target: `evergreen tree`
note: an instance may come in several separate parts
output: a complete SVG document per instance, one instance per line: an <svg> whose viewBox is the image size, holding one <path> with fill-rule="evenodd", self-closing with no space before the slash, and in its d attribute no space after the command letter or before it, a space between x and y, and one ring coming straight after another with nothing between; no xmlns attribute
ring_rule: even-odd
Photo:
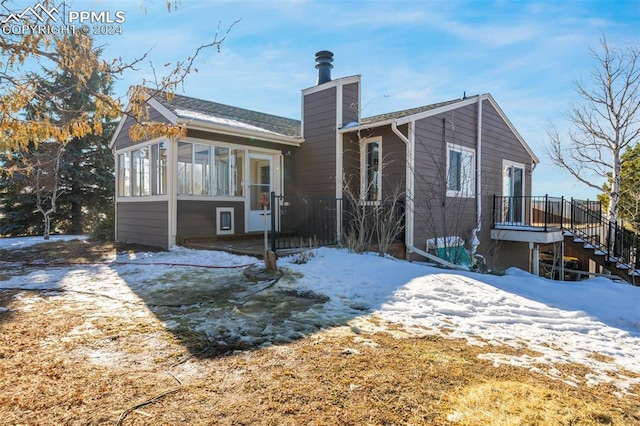
<svg viewBox="0 0 640 426"><path fill-rule="evenodd" d="M36 96L25 110L28 120L45 119L57 125L77 121L80 116L93 128L102 128L101 136L91 132L79 137L74 137L66 144L60 161L59 176L60 193L55 210L51 215L51 220L58 230L69 233L80 234L87 232L99 219L112 214L114 187L114 160L108 144L115 127L113 122L107 118L98 116L98 121L93 121L96 116L95 94L112 96L112 81L109 75L97 68L83 84L90 90L76 91L80 77L66 68L48 69L31 77L37 84L37 92L43 96ZM29 199L30 187L30 178L34 169L34 162L40 149L32 143L18 152L0 160L8 168L14 167L13 173L5 175L0 182L0 215L4 215L0 228L0 234L15 235L32 234L40 229L33 224L33 217L37 215L35 202ZM100 56L100 49L96 49L96 57Z"/></svg>

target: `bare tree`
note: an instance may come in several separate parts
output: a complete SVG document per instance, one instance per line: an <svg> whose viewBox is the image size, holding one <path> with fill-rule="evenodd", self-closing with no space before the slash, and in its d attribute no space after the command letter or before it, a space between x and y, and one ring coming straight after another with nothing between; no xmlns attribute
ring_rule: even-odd
<svg viewBox="0 0 640 426"><path fill-rule="evenodd" d="M603 182L609 178L607 215L610 220L616 220L621 183L621 167L624 161L622 155L626 149L634 146L640 138L640 48L631 45L624 48L610 46L603 33L600 39L600 52L590 48L590 55L596 60L590 79L587 83L580 79L575 82L575 90L583 102L572 104L569 108L566 115L571 127L566 140L552 123L547 132L550 139L548 152L554 164L566 170L583 184L602 192Z"/></svg>
<svg viewBox="0 0 640 426"><path fill-rule="evenodd" d="M64 145L53 142L40 143L40 145L22 158L20 170L15 172L14 177L23 176L25 184L23 191L35 196L36 202L35 207L42 215L44 223L44 228L43 235L45 240L48 240L51 232L51 216L56 212L58 198L63 194L65 190L62 184L61 173L61 160L65 147Z"/></svg>

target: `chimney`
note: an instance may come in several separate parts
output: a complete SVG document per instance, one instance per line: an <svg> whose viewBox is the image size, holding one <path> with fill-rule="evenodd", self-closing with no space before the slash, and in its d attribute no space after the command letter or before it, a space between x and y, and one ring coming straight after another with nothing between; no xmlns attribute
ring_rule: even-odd
<svg viewBox="0 0 640 426"><path fill-rule="evenodd" d="M324 50L316 53L316 64L315 66L318 71L317 85L323 84L331 81L331 70L334 66L330 63L333 61L333 53L329 51Z"/></svg>

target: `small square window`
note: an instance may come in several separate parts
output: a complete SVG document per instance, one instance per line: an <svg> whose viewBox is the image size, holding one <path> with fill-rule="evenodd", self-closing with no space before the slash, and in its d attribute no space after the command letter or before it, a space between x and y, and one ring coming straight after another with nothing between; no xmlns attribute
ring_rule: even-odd
<svg viewBox="0 0 640 426"><path fill-rule="evenodd" d="M217 207L216 210L216 230L218 235L226 235L235 233L234 224L234 208L230 207Z"/></svg>

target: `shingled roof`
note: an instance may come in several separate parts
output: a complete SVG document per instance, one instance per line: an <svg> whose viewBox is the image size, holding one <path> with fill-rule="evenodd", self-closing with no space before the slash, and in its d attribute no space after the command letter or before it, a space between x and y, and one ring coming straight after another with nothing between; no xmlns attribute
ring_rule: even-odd
<svg viewBox="0 0 640 426"><path fill-rule="evenodd" d="M301 138L301 121L218 103L177 94L168 102L164 94L158 94L154 98L179 118L196 120L208 122L232 128L249 130L295 138ZM373 124L410 116L460 102L461 98L419 107L362 118L360 125Z"/></svg>
<svg viewBox="0 0 640 426"><path fill-rule="evenodd" d="M410 109L367 117L362 119L362 125L371 124L406 117L435 109L449 105L454 104L461 101L461 99L456 99L447 101Z"/></svg>
<svg viewBox="0 0 640 426"><path fill-rule="evenodd" d="M301 121L259 112L204 100L176 94L169 102L164 94L158 94L154 98L179 118L204 121L233 128L249 130L297 138L301 138Z"/></svg>

